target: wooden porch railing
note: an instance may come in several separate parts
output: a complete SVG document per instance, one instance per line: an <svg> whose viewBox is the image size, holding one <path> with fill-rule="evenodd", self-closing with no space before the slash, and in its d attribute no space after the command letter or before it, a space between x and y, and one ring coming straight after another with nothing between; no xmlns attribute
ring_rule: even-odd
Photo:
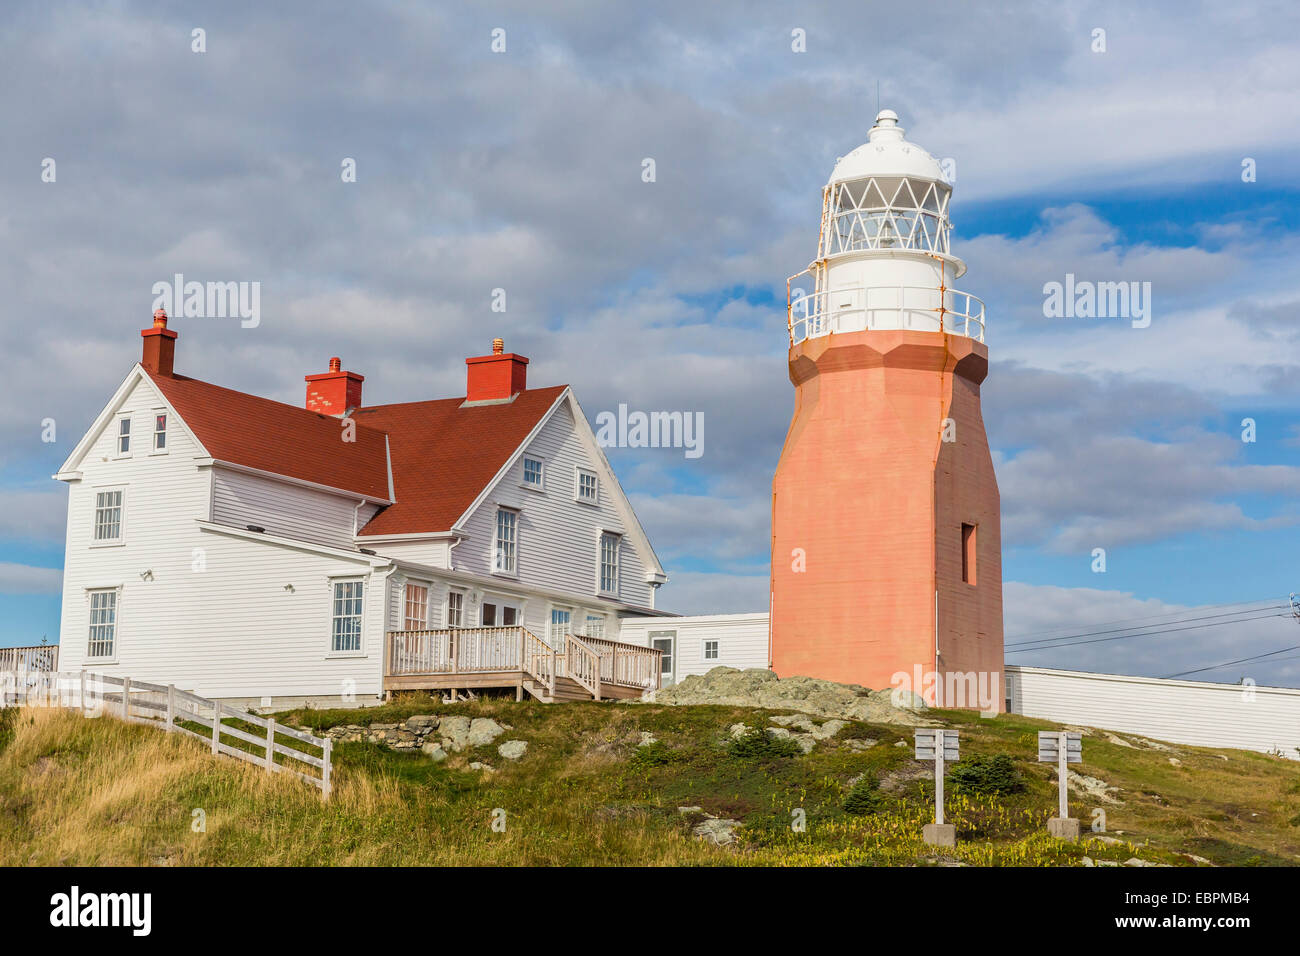
<svg viewBox="0 0 1300 956"><path fill-rule="evenodd" d="M52 672L58 669L59 645L39 645L16 647L0 648L0 671L43 671Z"/></svg>
<svg viewBox="0 0 1300 956"><path fill-rule="evenodd" d="M450 674L512 670L522 668L525 629L518 626L429 629L418 631L389 631L388 675L393 676L407 674Z"/></svg>
<svg viewBox="0 0 1300 956"><path fill-rule="evenodd" d="M556 676L569 677L598 697L600 683L655 691L661 685L661 650L603 638L565 635L563 646L556 649L523 626L448 628L388 632L388 655L386 676L438 674L450 675L521 670L554 693Z"/></svg>
<svg viewBox="0 0 1300 956"><path fill-rule="evenodd" d="M521 663L522 669L534 679L545 686L552 697L555 691L555 679L560 668L557 651L526 629L521 629L523 633L523 654Z"/></svg>
<svg viewBox="0 0 1300 956"><path fill-rule="evenodd" d="M584 641L601 656L601 680L623 686L637 687L649 690L659 690L662 677L661 662L663 652L657 649L603 638L585 637Z"/></svg>
<svg viewBox="0 0 1300 956"><path fill-rule="evenodd" d="M565 634L565 659L566 676L580 684L598 700L601 696L601 678L600 655L582 640L571 634Z"/></svg>

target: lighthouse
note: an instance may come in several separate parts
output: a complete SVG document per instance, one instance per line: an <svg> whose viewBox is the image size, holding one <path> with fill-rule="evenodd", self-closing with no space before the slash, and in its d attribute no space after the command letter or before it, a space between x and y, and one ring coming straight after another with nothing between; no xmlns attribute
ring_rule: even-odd
<svg viewBox="0 0 1300 956"><path fill-rule="evenodd" d="M894 111L881 110L866 142L838 161L823 192L816 260L788 282L789 376L796 392L793 416L774 478L772 500L771 665L780 677L803 675L877 688L910 688L935 705L1002 710L1003 643L999 494L981 412L980 387L988 372L984 304L955 286L967 268L951 251L950 188L938 160L907 138Z"/></svg>

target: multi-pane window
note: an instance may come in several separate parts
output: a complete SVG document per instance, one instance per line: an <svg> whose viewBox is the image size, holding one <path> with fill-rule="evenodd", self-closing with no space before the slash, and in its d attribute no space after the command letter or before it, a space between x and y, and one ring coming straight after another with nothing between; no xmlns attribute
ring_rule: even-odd
<svg viewBox="0 0 1300 956"><path fill-rule="evenodd" d="M585 629L585 633L586 637L603 638L605 635L605 617L601 615L588 614L586 618Z"/></svg>
<svg viewBox="0 0 1300 956"><path fill-rule="evenodd" d="M707 640L703 642L703 652L704 660L709 661L719 659L719 640Z"/></svg>
<svg viewBox="0 0 1300 956"><path fill-rule="evenodd" d="M153 438L155 451L162 451L166 449L167 427L167 417L166 413L156 413L154 417L154 429Z"/></svg>
<svg viewBox="0 0 1300 956"><path fill-rule="evenodd" d="M447 605L447 618L446 625L449 627L461 627L463 620L463 601L464 597L463 592L453 591L448 592Z"/></svg>
<svg viewBox="0 0 1300 956"><path fill-rule="evenodd" d="M531 457L525 457L523 461L523 478L525 485L537 488L541 488L543 483L542 461Z"/></svg>
<svg viewBox="0 0 1300 956"><path fill-rule="evenodd" d="M405 601L404 630L424 630L428 625L428 586L408 582L405 586Z"/></svg>
<svg viewBox="0 0 1300 956"><path fill-rule="evenodd" d="M90 591L90 609L87 658L105 658L112 657L114 652L117 597L117 590Z"/></svg>
<svg viewBox="0 0 1300 956"><path fill-rule="evenodd" d="M497 514L494 562L493 567L496 572L514 573L516 569L516 534L517 516L515 512L507 509L498 509Z"/></svg>
<svg viewBox="0 0 1300 956"><path fill-rule="evenodd" d="M597 503L598 496L597 476L592 472L580 469L577 474L577 496L578 500L591 503Z"/></svg>
<svg viewBox="0 0 1300 956"><path fill-rule="evenodd" d="M335 581L333 586L332 631L331 649L335 652L353 652L361 650L361 635L363 600L363 581Z"/></svg>
<svg viewBox="0 0 1300 956"><path fill-rule="evenodd" d="M96 493L96 502L94 526L94 541L116 541L121 539L121 531L123 492L120 490L100 491Z"/></svg>
<svg viewBox="0 0 1300 956"><path fill-rule="evenodd" d="M618 556L620 540L620 536L606 532L600 535L600 592L613 594L617 593L619 581Z"/></svg>
<svg viewBox="0 0 1300 956"><path fill-rule="evenodd" d="M549 643L555 648L563 648L565 635L570 632L571 616L571 609L555 607L551 611L548 634Z"/></svg>
<svg viewBox="0 0 1300 956"><path fill-rule="evenodd" d="M122 456L130 453L130 447L131 419L127 417L119 419L117 441L117 453Z"/></svg>

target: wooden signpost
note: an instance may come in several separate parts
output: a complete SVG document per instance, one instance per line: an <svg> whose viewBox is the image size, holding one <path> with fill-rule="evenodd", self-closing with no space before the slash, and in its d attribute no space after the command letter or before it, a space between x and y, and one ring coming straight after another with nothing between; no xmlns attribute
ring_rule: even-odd
<svg viewBox="0 0 1300 956"><path fill-rule="evenodd" d="M1078 818L1070 818L1068 812L1068 764L1082 762L1082 736L1079 732L1056 731L1040 731L1038 737L1038 762L1057 763L1058 769L1059 811L1057 817L1048 820L1048 830L1051 835L1062 839L1077 840L1080 834L1080 824Z"/></svg>
<svg viewBox="0 0 1300 956"><path fill-rule="evenodd" d="M915 746L915 756L918 761L935 761L935 822L924 826L923 837L927 844L948 847L955 846L955 826L944 823L944 785L945 763L960 760L958 731L935 728L918 728L914 730Z"/></svg>

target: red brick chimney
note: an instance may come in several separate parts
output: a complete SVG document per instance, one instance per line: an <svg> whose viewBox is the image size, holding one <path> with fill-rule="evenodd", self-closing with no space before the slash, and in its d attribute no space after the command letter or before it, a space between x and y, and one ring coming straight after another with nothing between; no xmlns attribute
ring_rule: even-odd
<svg viewBox="0 0 1300 956"><path fill-rule="evenodd" d="M492 355L467 358L467 393L466 400L470 402L507 400L526 388L526 369L529 359L513 353L504 353L504 344L502 338L494 338Z"/></svg>
<svg viewBox="0 0 1300 956"><path fill-rule="evenodd" d="M162 308L155 310L152 327L141 331L141 335L144 340L142 352L141 364L148 372L171 377L173 373L175 345L178 333L167 328L167 314Z"/></svg>
<svg viewBox="0 0 1300 956"><path fill-rule="evenodd" d="M341 416L351 409L361 406L363 376L349 371L342 371L340 357L332 357L329 361L329 372L304 376L307 384L305 406L309 410L328 415Z"/></svg>

